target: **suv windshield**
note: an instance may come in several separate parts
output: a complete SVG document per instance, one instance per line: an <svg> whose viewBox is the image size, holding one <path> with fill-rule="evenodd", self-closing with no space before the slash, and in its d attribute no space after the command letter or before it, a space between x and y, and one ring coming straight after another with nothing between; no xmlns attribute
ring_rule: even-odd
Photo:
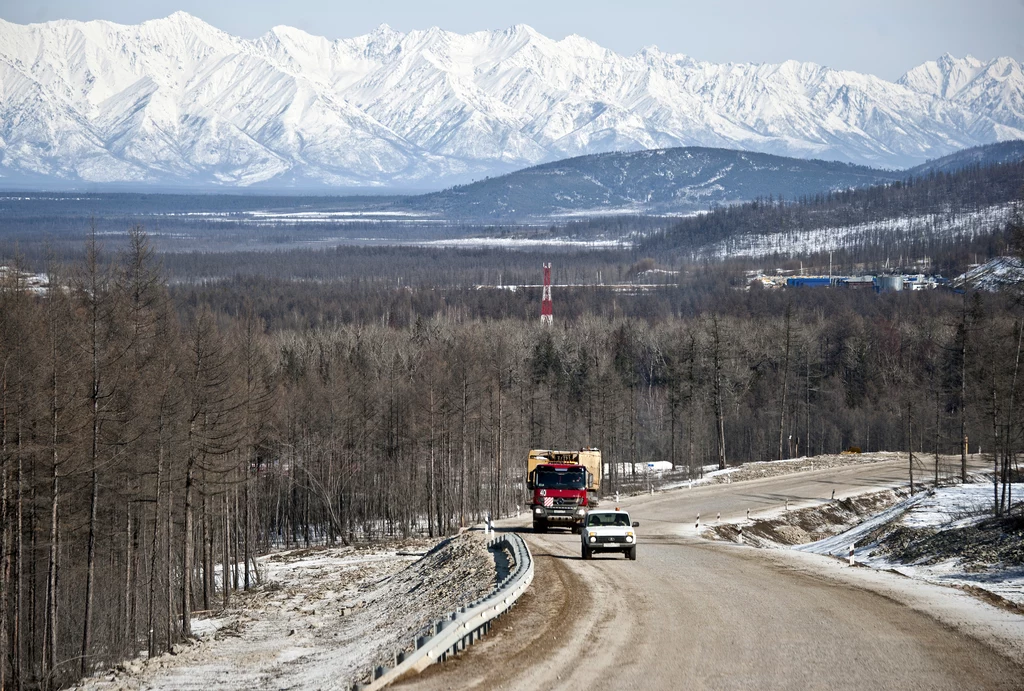
<svg viewBox="0 0 1024 691"><path fill-rule="evenodd" d="M622 513L593 513L588 516L587 522L587 526L613 526L630 527L630 522L628 514Z"/></svg>
<svg viewBox="0 0 1024 691"><path fill-rule="evenodd" d="M586 473L582 470L578 470L559 472L551 470L538 470L535 475L535 479L534 483L537 488L552 489L584 489L586 485Z"/></svg>

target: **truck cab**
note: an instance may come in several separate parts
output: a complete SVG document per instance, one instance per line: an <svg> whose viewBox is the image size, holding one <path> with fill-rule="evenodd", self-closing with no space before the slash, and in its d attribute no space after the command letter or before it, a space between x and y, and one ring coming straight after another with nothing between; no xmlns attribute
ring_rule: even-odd
<svg viewBox="0 0 1024 691"><path fill-rule="evenodd" d="M536 465L528 474L527 488L532 492L531 509L534 531L539 532L546 532L550 526L561 526L568 527L574 532L578 532L583 522L590 503L587 489L590 482L590 474L586 467L576 464L565 464L549 463Z"/></svg>
<svg viewBox="0 0 1024 691"><path fill-rule="evenodd" d="M581 550L583 559L591 559L595 552L622 552L629 560L636 560L637 531L633 530L639 526L639 522L631 521L628 512L618 509L592 510L586 515L581 532Z"/></svg>

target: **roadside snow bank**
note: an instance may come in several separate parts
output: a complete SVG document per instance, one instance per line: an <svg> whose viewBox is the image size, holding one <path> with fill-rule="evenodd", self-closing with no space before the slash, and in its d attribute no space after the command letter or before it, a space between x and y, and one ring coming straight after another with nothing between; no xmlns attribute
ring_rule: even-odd
<svg viewBox="0 0 1024 691"><path fill-rule="evenodd" d="M847 560L851 544L855 546L855 558L858 564L937 584L955 586L1024 611L1024 519L1018 507L1014 516L992 517L993 485L983 481L971 484L942 487L910 496L905 488L875 492L751 521L710 526L701 533L704 537L772 549L788 548ZM1013 497L1024 497L1024 483L1011 485Z"/></svg>
<svg viewBox="0 0 1024 691"><path fill-rule="evenodd" d="M902 514L904 501L910 494L906 489L896 489L870 493L829 502L823 505L786 512L770 518L763 518L739 524L725 524L710 526L701 534L706 537L735 542L739 541L741 525L743 542L761 548L780 548L809 543L822 544L834 536L858 530L896 512ZM842 549L848 548L848 541Z"/></svg>
<svg viewBox="0 0 1024 691"><path fill-rule="evenodd" d="M200 636L199 642L176 646L175 652L146 661L140 659L83 682L81 688L158 689L268 689L291 688L346 689L375 666L385 662L438 619L494 589L496 566L479 533L468 533L442 542L419 540L384 547L303 549L273 554L260 559L266 575L264 584L236 597L233 607L214 618L196 619L194 629Z"/></svg>
<svg viewBox="0 0 1024 691"><path fill-rule="evenodd" d="M939 488L910 498L856 527L833 537L797 547L797 550L846 558L850 544L855 544L855 556L858 562L873 568L890 570L912 578L984 592L1024 608L1024 518L1019 514L997 518L992 517L993 490L991 485L980 483ZM1024 496L1024 482L1012 485L1013 496Z"/></svg>

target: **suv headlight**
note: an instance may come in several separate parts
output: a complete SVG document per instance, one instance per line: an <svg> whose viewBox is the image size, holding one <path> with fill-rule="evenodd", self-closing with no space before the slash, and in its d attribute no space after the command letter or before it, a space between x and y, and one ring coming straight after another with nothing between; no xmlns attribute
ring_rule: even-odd
<svg viewBox="0 0 1024 691"><path fill-rule="evenodd" d="M626 538L626 542L629 543L633 542L633 538L634 539L632 535L627 535Z"/></svg>
<svg viewBox="0 0 1024 691"><path fill-rule="evenodd" d="M596 537L592 532L589 539L589 540L591 543L595 543L596 541Z"/></svg>

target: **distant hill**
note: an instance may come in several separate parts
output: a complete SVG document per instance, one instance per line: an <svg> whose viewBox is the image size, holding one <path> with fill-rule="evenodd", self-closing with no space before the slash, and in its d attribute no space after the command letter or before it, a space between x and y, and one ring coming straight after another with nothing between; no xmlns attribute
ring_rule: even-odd
<svg viewBox="0 0 1024 691"><path fill-rule="evenodd" d="M894 256L906 252L919 253L924 246L930 254L940 243L955 244L1003 229L1014 213L1024 189L1024 158L975 166L970 163L977 157L973 154L962 168L932 176L923 171L906 182L838 191L785 205L750 202L716 209L709 213L679 219L661 231L650 234L640 241L641 250L653 257L663 253L741 255L790 254L856 247L887 248Z"/></svg>
<svg viewBox="0 0 1024 691"><path fill-rule="evenodd" d="M906 171L905 175L916 177L926 175L931 172L942 172L951 173L973 165L987 166L999 163L1010 163L1024 160L1024 140L1013 140L988 145L964 149L940 158L932 160Z"/></svg>
<svg viewBox="0 0 1024 691"><path fill-rule="evenodd" d="M631 152L605 153L572 158L532 167L498 177L402 200L401 207L458 217L517 219L565 215L648 214L684 214L771 196L791 200L831 191L870 186L903 179L905 172L882 170L838 162L799 159L743 151L698 147L682 147Z"/></svg>
<svg viewBox="0 0 1024 691"><path fill-rule="evenodd" d="M868 187L941 172L951 173L971 166L1024 161L1024 141L1019 140L966 149L905 171L884 170L831 161L808 160L726 149L687 147L588 155L535 166L501 176L401 200L400 208L458 218L506 220L624 214L685 214L770 197L791 201L836 191Z"/></svg>

